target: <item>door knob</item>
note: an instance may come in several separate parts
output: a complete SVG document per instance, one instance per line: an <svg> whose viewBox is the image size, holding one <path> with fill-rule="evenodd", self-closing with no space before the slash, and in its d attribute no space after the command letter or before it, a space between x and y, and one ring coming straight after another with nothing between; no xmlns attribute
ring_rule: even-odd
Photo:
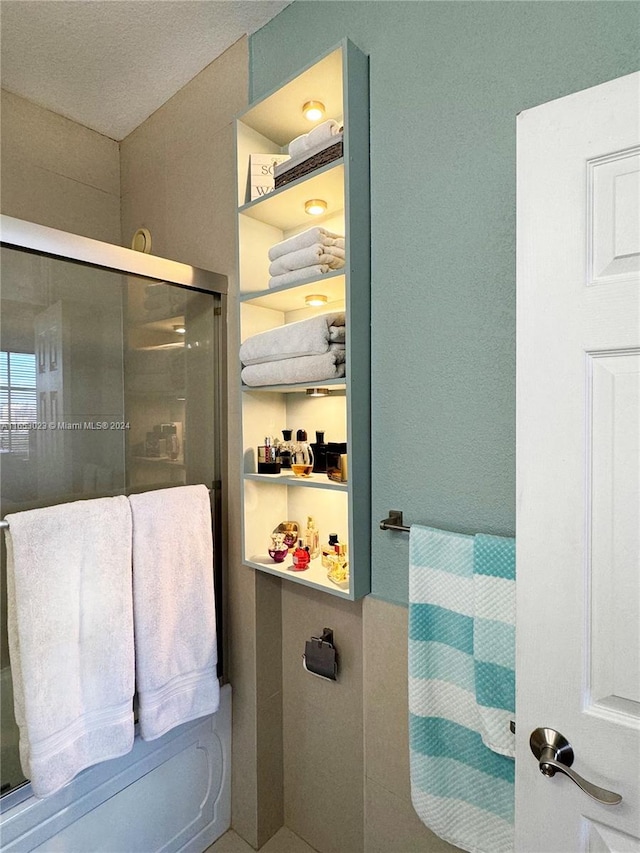
<svg viewBox="0 0 640 853"><path fill-rule="evenodd" d="M567 739L558 732L550 728L536 728L530 735L530 747L533 754L538 759L540 772L544 775L550 777L554 776L556 772L560 772L567 776L575 783L588 795L597 801L605 805L613 805L622 802L622 796L614 792L607 790L587 781L574 771L570 767L574 759L573 749Z"/></svg>

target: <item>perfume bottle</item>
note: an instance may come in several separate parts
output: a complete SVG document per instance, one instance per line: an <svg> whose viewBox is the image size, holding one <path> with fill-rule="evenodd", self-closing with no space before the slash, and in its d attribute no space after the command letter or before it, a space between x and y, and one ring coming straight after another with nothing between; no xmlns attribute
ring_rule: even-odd
<svg viewBox="0 0 640 853"><path fill-rule="evenodd" d="M292 445L291 460L291 467L295 476L300 477L309 477L313 469L313 453L310 446L307 442L307 434L305 430L299 429L296 434L296 442Z"/></svg>
<svg viewBox="0 0 640 853"><path fill-rule="evenodd" d="M282 429L283 441L279 447L279 451L281 466L282 469L291 469L291 454L292 446L291 442L292 434L292 430L288 429Z"/></svg>
<svg viewBox="0 0 640 853"><path fill-rule="evenodd" d="M335 553L331 556L327 575L328 579L339 586L346 589L349 585L349 569L348 560L346 554L346 546L341 544L335 544Z"/></svg>
<svg viewBox="0 0 640 853"><path fill-rule="evenodd" d="M300 538L298 545L293 554L293 571L303 571L308 568L310 560L309 548L303 545L303 540Z"/></svg>
<svg viewBox="0 0 640 853"><path fill-rule="evenodd" d="M319 533L314 520L310 515L307 522L307 526L305 534L305 543L309 550L311 559L317 558L320 554Z"/></svg>
<svg viewBox="0 0 640 853"><path fill-rule="evenodd" d="M327 469L327 446L324 440L324 431L316 431L316 442L310 444L314 456L313 471L315 473L326 473Z"/></svg>
<svg viewBox="0 0 640 853"><path fill-rule="evenodd" d="M323 544L321 551L321 563L324 568L330 568L332 564L332 559L335 554L335 545L338 544L338 534L330 534L329 537L328 544Z"/></svg>

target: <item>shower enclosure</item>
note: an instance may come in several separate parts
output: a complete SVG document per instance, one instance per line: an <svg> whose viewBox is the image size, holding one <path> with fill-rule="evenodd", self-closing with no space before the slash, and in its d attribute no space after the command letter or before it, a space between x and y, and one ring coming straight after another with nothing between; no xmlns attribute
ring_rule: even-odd
<svg viewBox="0 0 640 853"><path fill-rule="evenodd" d="M0 312L0 519L10 513L64 502L202 482L211 489L214 532L218 635L222 639L223 506L222 502L225 414L224 409L226 278L221 275L2 216ZM1 778L3 795L25 784L18 756L18 731L14 721L6 621L6 552L2 536L2 630L0 636L1 691Z"/></svg>

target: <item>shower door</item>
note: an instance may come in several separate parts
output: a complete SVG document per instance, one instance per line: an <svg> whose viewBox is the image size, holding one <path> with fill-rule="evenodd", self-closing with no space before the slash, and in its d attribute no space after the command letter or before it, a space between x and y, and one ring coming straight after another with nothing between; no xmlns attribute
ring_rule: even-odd
<svg viewBox="0 0 640 853"><path fill-rule="evenodd" d="M201 482L212 490L216 551L216 588L219 618L221 613L221 515L219 497L222 478L220 444L224 426L219 382L223 372L222 309L226 278L143 255L133 264L134 275L122 263L138 253L84 241L117 253L118 269L79 262L8 245L3 232L0 346L0 516L47 505ZM1 753L2 793L8 792L25 782L18 756L18 731L14 720L6 620L6 552L2 536L2 631L0 635L1 694ZM155 277L138 274L148 264ZM184 284L197 277L200 288Z"/></svg>

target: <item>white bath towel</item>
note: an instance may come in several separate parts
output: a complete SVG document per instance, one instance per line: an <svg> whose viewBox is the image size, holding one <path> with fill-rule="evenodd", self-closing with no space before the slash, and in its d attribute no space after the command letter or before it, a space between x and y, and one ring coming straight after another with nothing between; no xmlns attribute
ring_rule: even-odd
<svg viewBox="0 0 640 853"><path fill-rule="evenodd" d="M269 269L269 274L273 276L319 264L327 266L331 269L338 269L345 266L345 249L334 246L325 246L319 242L312 245L281 256L271 263Z"/></svg>
<svg viewBox="0 0 640 853"><path fill-rule="evenodd" d="M345 327L345 312L328 312L259 333L247 339L240 347L240 360L244 366L260 363L311 355L320 355L329 351L331 343L330 336L330 327Z"/></svg>
<svg viewBox="0 0 640 853"><path fill-rule="evenodd" d="M268 254L269 260L272 261L285 254L319 243L326 246L337 246L343 248L345 247L343 236L318 226L315 226L276 244L269 249Z"/></svg>
<svg viewBox="0 0 640 853"><path fill-rule="evenodd" d="M268 284L268 288L275 288L283 286L290 286L312 280L331 271L328 264L317 264L300 269L294 270L270 277Z"/></svg>
<svg viewBox="0 0 640 853"><path fill-rule="evenodd" d="M324 381L345 376L345 348L333 344L330 351L321 355L304 356L277 361L265 362L244 367L241 373L242 380L246 385L254 387L266 385L274 385Z"/></svg>
<svg viewBox="0 0 640 853"><path fill-rule="evenodd" d="M306 134L302 134L291 141L288 147L288 153L292 158L301 156L306 150L315 148L321 143L337 135L340 131L340 126L336 120L329 119L314 128Z"/></svg>
<svg viewBox="0 0 640 853"><path fill-rule="evenodd" d="M7 547L8 629L16 719L20 732L20 757L23 771L37 797L47 797L60 789L86 767L130 752L133 744L134 651L131 576L131 513L125 496L81 501L8 515Z"/></svg>
<svg viewBox="0 0 640 853"><path fill-rule="evenodd" d="M130 496L133 522L133 570L136 677L139 705L138 715L141 738L152 741L174 727L193 719L216 712L219 704L219 684L216 672L217 653L213 571L213 551L209 494L204 484L157 490Z"/></svg>

